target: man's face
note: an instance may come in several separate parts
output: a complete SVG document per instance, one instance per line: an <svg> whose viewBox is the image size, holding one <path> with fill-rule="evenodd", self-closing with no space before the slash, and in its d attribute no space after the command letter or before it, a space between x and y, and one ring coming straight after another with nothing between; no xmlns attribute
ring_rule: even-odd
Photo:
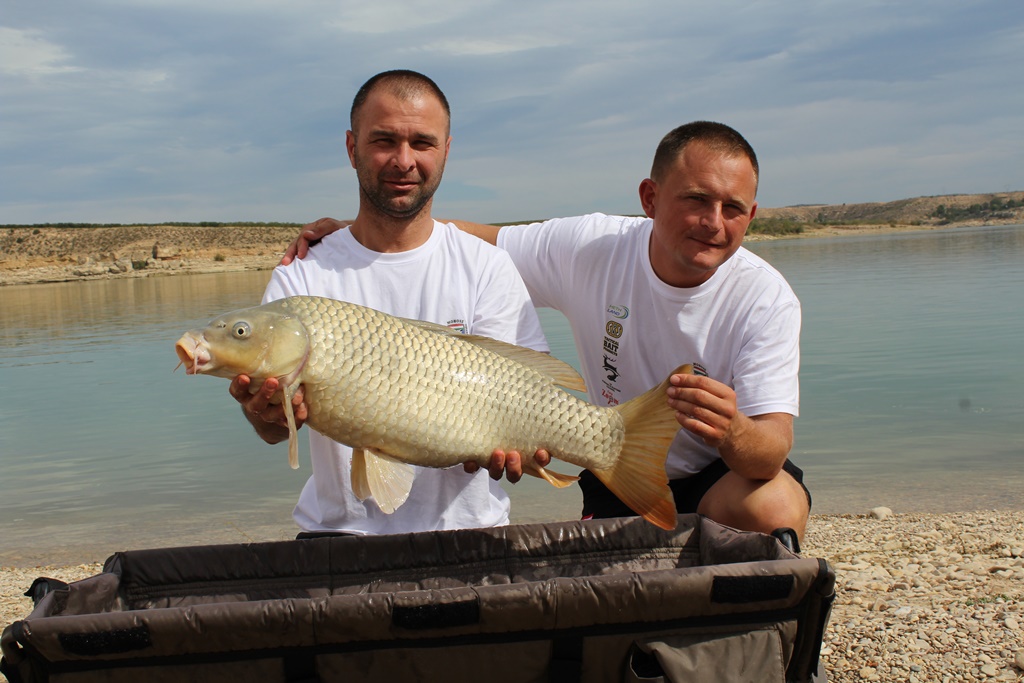
<svg viewBox="0 0 1024 683"><path fill-rule="evenodd" d="M694 287L709 279L719 267L739 249L747 229L756 211L756 194L757 184L752 165L745 156L723 156L700 142L688 144L658 182L647 178L640 186L641 201L647 216L655 220L650 247L652 266L660 279L675 287Z"/></svg>
<svg viewBox="0 0 1024 683"><path fill-rule="evenodd" d="M415 216L428 205L441 180L450 144L447 115L441 103L433 96L426 94L400 99L382 89L372 93L357 112L352 131L347 132L346 143L350 160L356 171L362 194L377 211L391 218L404 219Z"/></svg>

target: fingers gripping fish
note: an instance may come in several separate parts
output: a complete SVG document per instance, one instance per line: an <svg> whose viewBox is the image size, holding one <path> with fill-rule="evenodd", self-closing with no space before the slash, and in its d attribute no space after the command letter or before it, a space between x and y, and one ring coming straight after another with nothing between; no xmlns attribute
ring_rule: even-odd
<svg viewBox="0 0 1024 683"><path fill-rule="evenodd" d="M204 329L185 332L175 348L188 373L230 378L246 373L257 384L272 376L280 380L289 432L289 462L298 467L297 438L291 398L302 383L310 428L353 449L351 480L353 489L362 500L371 496L383 511L391 513L407 499L415 471L412 465L443 468L471 461L486 467L494 448L532 454L543 447L555 458L590 470L615 494L645 519L668 530L675 527L676 513L664 466L668 449L679 427L666 396L668 379L646 393L619 406L601 409L577 398L558 387L583 390L583 381L571 367L549 355L484 337L459 334L444 326L394 317L356 304L318 297L299 296L225 314ZM531 457L524 457L524 470L561 488L577 479L539 467ZM688 365L673 372L693 372Z"/></svg>

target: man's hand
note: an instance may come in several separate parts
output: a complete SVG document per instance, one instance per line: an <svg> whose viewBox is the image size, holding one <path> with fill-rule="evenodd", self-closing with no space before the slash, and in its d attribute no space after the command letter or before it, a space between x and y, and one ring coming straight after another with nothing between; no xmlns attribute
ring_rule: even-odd
<svg viewBox="0 0 1024 683"><path fill-rule="evenodd" d="M727 438L738 413L735 393L729 386L705 376L688 374L675 374L670 377L671 385L668 390L668 404L676 413L676 418L681 426L701 438L710 446L717 448L721 446Z"/></svg>
<svg viewBox="0 0 1024 683"><path fill-rule="evenodd" d="M261 438L271 444L278 443L288 437L287 420L283 406L279 403L272 403L271 399L280 391L280 382L275 378L268 378L254 393L250 392L252 385L252 379L245 375L239 375L230 382L229 393L242 407L243 413ZM296 391L292 399L296 428L300 428L308 417L308 408L304 402L304 387L300 386Z"/></svg>
<svg viewBox="0 0 1024 683"><path fill-rule="evenodd" d="M786 413L768 413L749 417L738 410L735 393L730 387L708 377L678 373L670 378L671 385L668 390L668 405L676 411L676 419L681 426L704 440L706 444L715 448L733 473L750 480L771 480L778 475L793 445L793 416Z"/></svg>
<svg viewBox="0 0 1024 683"><path fill-rule="evenodd" d="M513 484L517 483L523 476L523 464L521 455L518 451L512 450L507 453L500 449L494 449L488 467L491 478L499 481L503 474L508 481ZM542 468L550 464L550 455L546 450L540 449L534 454L534 462L536 466ZM471 474L481 469L476 462L464 462L464 470Z"/></svg>
<svg viewBox="0 0 1024 683"><path fill-rule="evenodd" d="M314 222L304 225L298 238L289 245L279 264L280 265L289 265L297 256L300 260L307 255L309 247L313 246L324 237L351 224L351 221L341 221L328 217L324 217Z"/></svg>

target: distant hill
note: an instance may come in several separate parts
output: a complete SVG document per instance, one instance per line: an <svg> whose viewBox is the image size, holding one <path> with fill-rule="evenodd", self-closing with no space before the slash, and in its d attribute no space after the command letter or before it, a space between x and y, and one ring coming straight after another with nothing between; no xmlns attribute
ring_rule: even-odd
<svg viewBox="0 0 1024 683"><path fill-rule="evenodd" d="M152 225L99 225L62 223L43 225L0 225L0 285L121 277L127 277L272 268L300 229L298 224L266 223L204 223ZM1024 191L1002 193L924 197L880 203L828 205L806 205L775 208L760 207L747 239L770 239L777 236L821 236L923 229L944 226L1024 224Z"/></svg>
<svg viewBox="0 0 1024 683"><path fill-rule="evenodd" d="M774 221L791 221L804 224L809 228L820 226L860 226L873 225L908 226L972 225L1024 223L1024 191L1002 193L929 196L878 203L827 205L804 205L775 208L758 207L758 218Z"/></svg>

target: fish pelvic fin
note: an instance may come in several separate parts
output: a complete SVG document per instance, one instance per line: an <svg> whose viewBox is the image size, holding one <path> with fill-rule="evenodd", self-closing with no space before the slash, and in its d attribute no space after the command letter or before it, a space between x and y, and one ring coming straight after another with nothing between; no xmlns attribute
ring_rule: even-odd
<svg viewBox="0 0 1024 683"><path fill-rule="evenodd" d="M674 412L667 403L668 376L658 386L614 409L624 418L625 438L618 460L612 467L604 470L591 470L598 479L622 501L646 520L665 530L675 529L677 522L677 511L665 468L665 463L669 448L679 429ZM693 374L692 366L688 364L677 368L670 374Z"/></svg>
<svg viewBox="0 0 1024 683"><path fill-rule="evenodd" d="M548 470L538 465L532 457L523 456L522 463L523 472L532 476L542 479L557 488L565 488L578 481L579 477Z"/></svg>
<svg viewBox="0 0 1024 683"><path fill-rule="evenodd" d="M363 501L373 495L368 483L367 479L365 458L366 454L364 450L360 448L354 448L352 453L351 462L351 484L354 493L358 500Z"/></svg>
<svg viewBox="0 0 1024 683"><path fill-rule="evenodd" d="M399 461L372 449L353 449L351 481L354 493L361 500L365 500L371 496L382 511L387 514L391 514L406 501L409 495L415 475L415 470L412 465Z"/></svg>

